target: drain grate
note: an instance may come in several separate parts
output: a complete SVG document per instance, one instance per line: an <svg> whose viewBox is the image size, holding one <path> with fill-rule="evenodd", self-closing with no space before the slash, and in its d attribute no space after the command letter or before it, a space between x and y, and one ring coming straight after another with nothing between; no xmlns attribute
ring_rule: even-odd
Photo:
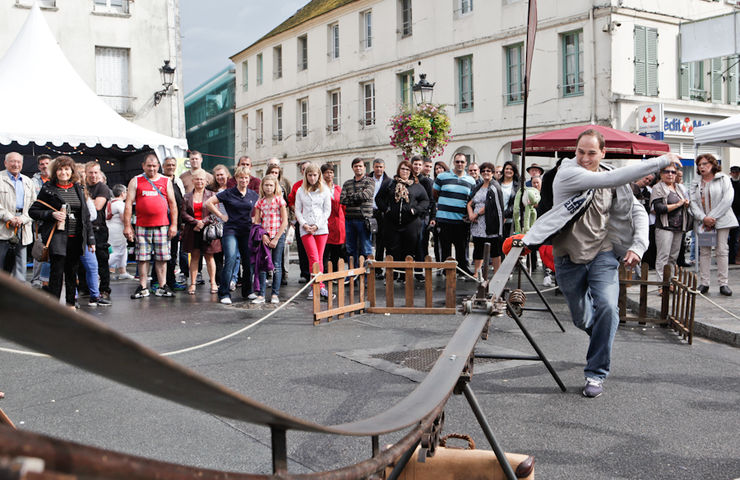
<svg viewBox="0 0 740 480"><path fill-rule="evenodd" d="M404 367L423 372L429 372L437 361L445 347L431 347L427 348L399 351L387 352L371 355L372 358L386 361ZM475 358L475 364L489 364L504 361L497 359L483 359Z"/></svg>

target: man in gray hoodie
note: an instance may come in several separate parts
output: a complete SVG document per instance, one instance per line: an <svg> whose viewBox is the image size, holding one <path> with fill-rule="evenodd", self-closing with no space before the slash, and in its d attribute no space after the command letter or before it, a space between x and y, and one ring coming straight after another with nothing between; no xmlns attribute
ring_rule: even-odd
<svg viewBox="0 0 740 480"><path fill-rule="evenodd" d="M582 395L591 398L597 397L603 393L603 381L609 373L612 343L619 323L618 304L619 283L617 269L621 260L629 267L637 265L648 246L648 217L644 208L634 197L629 183L672 163L680 162L676 155L670 154L617 169L601 163L606 153L604 137L596 130L590 129L581 133L578 138L575 159L564 159L553 182L553 208L537 220L522 241L526 246L537 246L552 238L557 281L568 303L574 324L590 336L585 372L586 382Z"/></svg>

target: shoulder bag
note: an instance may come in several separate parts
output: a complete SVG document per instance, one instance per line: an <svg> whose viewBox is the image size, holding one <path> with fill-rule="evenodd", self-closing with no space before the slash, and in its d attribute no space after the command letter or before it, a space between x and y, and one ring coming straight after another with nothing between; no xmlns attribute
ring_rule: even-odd
<svg viewBox="0 0 740 480"><path fill-rule="evenodd" d="M34 242L32 248L32 257L36 260L43 263L49 261L49 245L57 228L52 228L51 232L45 244L44 243L41 237L38 233L38 222L36 225L36 232ZM36 201L46 206L52 210L57 212L60 211L45 202L37 199Z"/></svg>

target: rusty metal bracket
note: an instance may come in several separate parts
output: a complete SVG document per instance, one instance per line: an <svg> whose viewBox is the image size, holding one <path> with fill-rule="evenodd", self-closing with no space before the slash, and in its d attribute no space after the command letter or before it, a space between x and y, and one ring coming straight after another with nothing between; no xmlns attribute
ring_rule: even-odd
<svg viewBox="0 0 740 480"><path fill-rule="evenodd" d="M445 415L443 410L434 420L427 430L422 433L418 457L418 461L424 463L425 459L433 457L435 453L441 437L442 428L443 430Z"/></svg>

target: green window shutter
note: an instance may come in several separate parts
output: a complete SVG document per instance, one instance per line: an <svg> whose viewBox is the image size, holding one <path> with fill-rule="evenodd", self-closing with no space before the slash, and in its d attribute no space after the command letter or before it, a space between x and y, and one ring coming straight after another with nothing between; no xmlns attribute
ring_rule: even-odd
<svg viewBox="0 0 740 480"><path fill-rule="evenodd" d="M646 28L641 26L634 26L634 93L638 95L647 95L647 82L646 65L647 61L646 40L647 35Z"/></svg>
<svg viewBox="0 0 740 480"><path fill-rule="evenodd" d="M689 63L683 63L680 67L679 74L680 72L680 81L679 79L680 87L680 98L688 100L689 98L690 69Z"/></svg>
<svg viewBox="0 0 740 480"><path fill-rule="evenodd" d="M729 68L727 73L728 77L727 86L727 103L734 105L738 103L738 83L739 79L738 74L740 70L738 66L739 57L735 56L731 57L728 57L728 64Z"/></svg>
<svg viewBox="0 0 740 480"><path fill-rule="evenodd" d="M722 65L722 57L719 57L711 59L711 102L721 103L722 99L722 74L723 70Z"/></svg>
<svg viewBox="0 0 740 480"><path fill-rule="evenodd" d="M657 50L658 34L657 29L651 28L646 28L646 68L647 82L646 94L649 96L658 96L658 67Z"/></svg>

